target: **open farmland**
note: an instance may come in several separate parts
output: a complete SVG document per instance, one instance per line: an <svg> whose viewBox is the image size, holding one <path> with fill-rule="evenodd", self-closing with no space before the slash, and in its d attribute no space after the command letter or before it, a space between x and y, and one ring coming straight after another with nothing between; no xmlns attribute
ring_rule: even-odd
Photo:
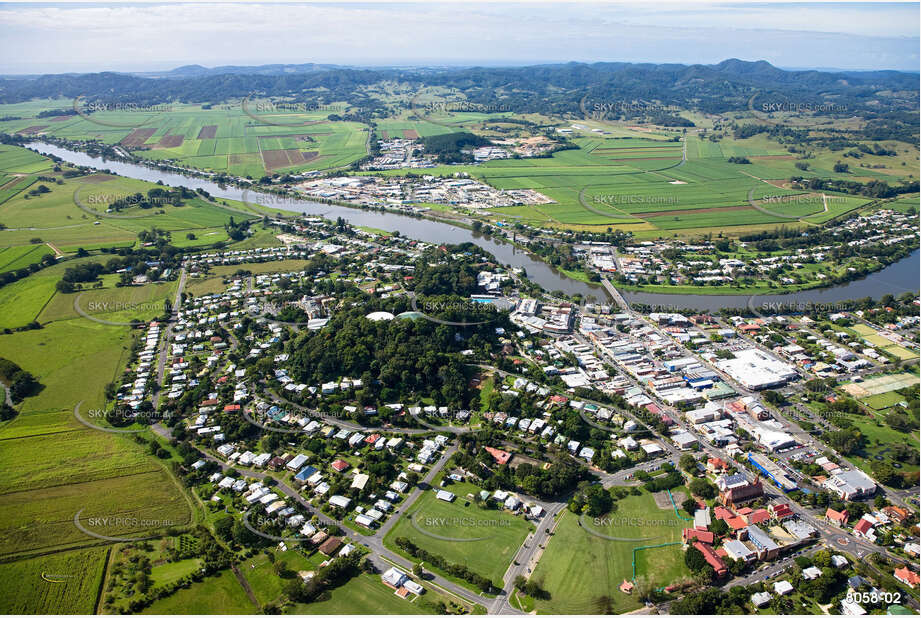
<svg viewBox="0 0 921 618"><path fill-rule="evenodd" d="M258 178L269 172L294 172L340 168L366 155L367 127L359 123L327 120L331 112L306 108L302 111L273 111L265 102L249 101L245 106L238 102L206 109L199 105L173 104L153 111L99 111L89 114L66 116L59 122L41 125L34 118L0 121L0 131L14 132L33 127L32 134L45 134L72 140L96 140L109 145L119 145L142 158L173 161L179 164L220 173ZM48 100L43 105L38 102L30 106L0 106L0 111L16 107L26 113L36 114L46 109L72 105L72 101ZM21 162L18 166L28 172L38 163Z"/></svg>
<svg viewBox="0 0 921 618"><path fill-rule="evenodd" d="M138 180L102 174L66 178L57 171L42 175L55 181L36 181L34 176L29 177L36 187L44 187L45 191L37 195L29 195L21 189L10 193L0 207L0 247L14 247L7 250L24 253L19 260L10 259L4 264L4 254L0 254L0 271L17 269L36 261L51 250L47 246L35 244L36 240L52 244L65 254L81 248L91 250L109 246L130 246L135 244L139 232L155 227L170 233L177 246L209 245L228 239L224 226L232 215L237 221L253 218L248 213L222 207L199 196L183 200L181 206L157 201L152 208L142 208L134 202L117 213L105 213L113 202L145 195L158 185ZM0 163L16 158L23 152L34 154L24 148L0 153ZM25 251L30 243L34 247Z"/></svg>
<svg viewBox="0 0 921 618"><path fill-rule="evenodd" d="M790 173L751 165L737 165L726 162L719 145L688 136L688 158L683 160L682 144L649 139L576 138L581 149L558 152L550 159L493 161L468 170L485 181L502 189L535 189L554 199L556 204L493 209L489 214L501 220L502 213L518 221L539 225L600 231L612 226L648 235L663 232L695 233L717 228L738 227L747 231L753 226L804 225L801 221L819 223L861 207L869 200L854 197L810 195L776 186L766 181Z"/></svg>
<svg viewBox="0 0 921 618"><path fill-rule="evenodd" d="M108 552L107 548L90 548L52 554L0 565L0 612L7 614L94 614Z"/></svg>

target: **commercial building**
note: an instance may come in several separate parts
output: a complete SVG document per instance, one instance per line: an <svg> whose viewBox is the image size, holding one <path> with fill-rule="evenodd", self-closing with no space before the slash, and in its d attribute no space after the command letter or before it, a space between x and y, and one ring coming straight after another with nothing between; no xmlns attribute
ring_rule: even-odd
<svg viewBox="0 0 921 618"><path fill-rule="evenodd" d="M840 498L846 500L853 500L873 495L876 490L876 484L871 478L861 471L857 470L833 473L823 484L824 487L835 494Z"/></svg>
<svg viewBox="0 0 921 618"><path fill-rule="evenodd" d="M765 352L755 348L748 348L734 352L735 358L717 362L717 367L726 373L737 382L752 390L758 390L780 386L794 379L798 376L794 366L784 362Z"/></svg>

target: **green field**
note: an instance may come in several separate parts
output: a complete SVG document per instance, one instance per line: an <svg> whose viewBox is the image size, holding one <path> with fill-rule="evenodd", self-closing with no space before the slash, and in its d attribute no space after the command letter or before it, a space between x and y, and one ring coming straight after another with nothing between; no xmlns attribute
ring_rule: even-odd
<svg viewBox="0 0 921 618"><path fill-rule="evenodd" d="M464 564L473 571L490 579L501 589L503 577L513 557L517 552L532 526L522 518L506 512L481 508L465 497L469 492L475 495L482 489L469 483L455 483L446 488L458 497L451 504L437 499L433 491L424 492L387 535L385 542L393 551L399 551L393 540L399 537L406 537L418 546L432 553L440 555L452 563Z"/></svg>
<svg viewBox="0 0 921 618"><path fill-rule="evenodd" d="M259 608L255 607L232 571L228 569L216 576L210 577L179 590L169 597L155 601L140 613L144 614L251 614L260 613Z"/></svg>
<svg viewBox="0 0 921 618"><path fill-rule="evenodd" d="M52 255L53 251L46 245L28 245L0 249L0 273L5 272L14 271L26 267L31 264L39 262L46 255Z"/></svg>
<svg viewBox="0 0 921 618"><path fill-rule="evenodd" d="M0 426L0 460L5 472L0 487L0 555L84 544L92 539L75 528L73 518L82 509L82 518L122 515L162 524L141 529L115 528L94 531L107 536L134 536L156 534L171 525L188 525L193 518L192 508L172 476L129 437L88 428L77 421L72 411L79 401L84 412L103 405L105 385L117 377L126 363L131 331L127 327L107 326L80 318L51 321L42 328L0 336L0 357L8 358L36 376L43 388L38 394L23 401L18 417Z"/></svg>
<svg viewBox="0 0 921 618"><path fill-rule="evenodd" d="M57 553L0 565L0 613L9 614L94 614L108 550L102 547Z"/></svg>
<svg viewBox="0 0 921 618"><path fill-rule="evenodd" d="M432 614L434 609L423 602L438 595L428 592L413 601L401 599L395 595L393 590L382 583L379 575L361 574L344 585L329 591L321 600L306 604L295 604L289 613L311 615L369 615L392 614Z"/></svg>
<svg viewBox="0 0 921 618"><path fill-rule="evenodd" d="M677 518L673 509L659 509L650 493L618 499L616 513L606 515L612 519L596 521L587 515L581 519L568 510L564 511L532 578L551 594L550 600L536 600L538 613L624 613L641 607L637 599L618 591L621 582L632 578L633 550L638 547L680 541L684 522ZM637 577L644 576L663 586L687 573L680 544L660 548L643 550L637 553ZM649 525L621 525L622 517L629 523L635 518ZM613 540L604 537L615 537L622 540Z"/></svg>
<svg viewBox="0 0 921 618"><path fill-rule="evenodd" d="M182 206L166 204L149 209L128 208L118 213L106 214L106 204L139 193L146 194L155 184L126 178L96 174L91 176L63 179L60 184L42 181L35 184L46 187L49 191L41 195L30 197L24 193L13 196L0 206L0 221L5 227L0 233L0 247L28 244L37 238L44 242L51 242L65 253L80 248L89 250L104 246L133 246L139 232L155 227L170 233L176 246L208 245L228 239L223 227L232 215L238 221L253 216L214 205L199 197L186 200ZM31 261L38 261L42 253L30 254ZM187 238L189 232L197 236L193 241Z"/></svg>
<svg viewBox="0 0 921 618"><path fill-rule="evenodd" d="M96 140L109 145L119 144L138 156L154 160L173 159L184 165L236 175L258 178L269 172L296 172L321 169L334 169L347 165L367 154L367 126L357 122L329 121L327 116L345 110L314 110L296 107L298 102L288 101L289 107L270 108L267 101L249 100L244 107L242 100L205 110L201 105L177 104L151 111L99 111L92 114L66 116L54 120L35 118L39 111L72 107L73 100L58 99L0 106L1 112L19 115L22 119L0 122L0 131L14 133L28 127L41 127L40 133L72 140ZM15 168L30 172L40 163L24 161ZM135 128L148 130L144 133L135 132Z"/></svg>

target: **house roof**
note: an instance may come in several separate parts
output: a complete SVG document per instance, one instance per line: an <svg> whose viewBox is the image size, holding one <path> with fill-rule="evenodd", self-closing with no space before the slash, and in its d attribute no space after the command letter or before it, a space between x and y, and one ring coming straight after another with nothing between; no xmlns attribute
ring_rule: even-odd
<svg viewBox="0 0 921 618"><path fill-rule="evenodd" d="M324 541L320 546L318 550L325 555L329 556L333 554L340 547L342 543L340 538L336 537L331 537Z"/></svg>
<svg viewBox="0 0 921 618"><path fill-rule="evenodd" d="M894 571L894 576L901 581L912 587L916 585L921 581L918 574L912 571L907 567L904 566Z"/></svg>
<svg viewBox="0 0 921 618"><path fill-rule="evenodd" d="M682 537L684 541L697 540L712 545L714 542L714 533L690 528L685 528L682 533Z"/></svg>
<svg viewBox="0 0 921 618"><path fill-rule="evenodd" d="M841 512L828 508L825 515L827 518L840 523L846 523L848 518L846 510Z"/></svg>

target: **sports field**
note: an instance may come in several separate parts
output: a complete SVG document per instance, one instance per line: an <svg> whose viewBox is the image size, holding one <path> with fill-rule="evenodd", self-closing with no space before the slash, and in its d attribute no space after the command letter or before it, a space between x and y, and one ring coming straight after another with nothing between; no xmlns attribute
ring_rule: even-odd
<svg viewBox="0 0 921 618"><path fill-rule="evenodd" d="M434 554L441 555L450 563L463 564L473 571L492 580L497 587L502 588L502 579L512 559L533 526L519 516L503 511L480 508L470 499L464 498L468 493L475 495L482 489L469 483L455 483L446 488L458 497L450 503L436 499L434 491L427 491L410 507L386 537L385 544L395 551L399 551L393 540L399 537L406 537L418 546Z"/></svg>
<svg viewBox="0 0 921 618"><path fill-rule="evenodd" d="M651 494L645 492L639 496L630 496L616 502L616 511L597 519L586 516L580 517L568 510L564 511L532 578L551 594L550 600L536 600L537 613L579 614L584 613L624 613L641 607L637 599L619 591L618 587L624 579L629 580L633 577L634 548L675 542L679 544L636 551L636 577L648 577L661 587L688 573L680 544L684 522L677 518L671 505L665 509L659 508Z"/></svg>
<svg viewBox="0 0 921 618"><path fill-rule="evenodd" d="M848 393L857 398L863 398L872 395L877 395L909 387L918 383L918 377L909 373L901 373L885 375L864 380L864 382L848 384L843 387Z"/></svg>

